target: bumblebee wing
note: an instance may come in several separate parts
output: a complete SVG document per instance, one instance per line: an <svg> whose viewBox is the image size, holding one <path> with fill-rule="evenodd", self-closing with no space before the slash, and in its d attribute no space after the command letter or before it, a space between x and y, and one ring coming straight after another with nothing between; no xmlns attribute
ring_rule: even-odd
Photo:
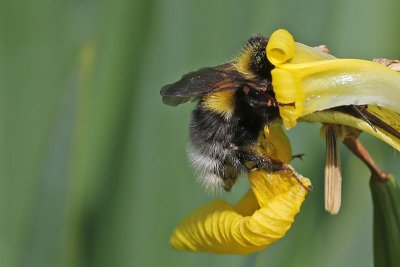
<svg viewBox="0 0 400 267"><path fill-rule="evenodd" d="M164 103L171 106L175 106L190 101L194 101L203 95L217 91L222 91L232 89L236 89L241 83L245 82L245 77L232 68L232 64L228 63L214 67L209 67L200 69L197 71L186 74L177 82L162 87L160 93Z"/></svg>

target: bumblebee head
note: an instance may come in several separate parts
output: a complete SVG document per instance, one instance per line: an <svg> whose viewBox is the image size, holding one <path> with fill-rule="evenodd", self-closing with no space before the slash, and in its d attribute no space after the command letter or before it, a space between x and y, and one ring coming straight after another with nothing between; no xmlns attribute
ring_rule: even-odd
<svg viewBox="0 0 400 267"><path fill-rule="evenodd" d="M246 74L252 76L257 76L260 78L271 80L271 72L274 67L269 61L266 55L266 46L268 42L268 38L262 36L258 34L255 34L248 40L242 51L236 58L234 62L235 67L238 71Z"/></svg>

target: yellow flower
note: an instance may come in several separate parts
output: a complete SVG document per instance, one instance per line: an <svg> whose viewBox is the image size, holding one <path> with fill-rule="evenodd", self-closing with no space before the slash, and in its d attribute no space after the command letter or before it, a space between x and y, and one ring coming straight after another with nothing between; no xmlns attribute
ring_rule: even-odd
<svg viewBox="0 0 400 267"><path fill-rule="evenodd" d="M353 59L338 59L317 49L295 42L290 33L285 30L278 30L272 34L266 49L267 58L276 67L272 72L272 82L282 121L269 122L260 136L255 150L260 154L289 164L292 156L290 143L282 130L282 122L286 129L294 127L298 121L321 122L329 124L323 132L331 131L343 134L357 135L360 131L355 131L354 128L367 132L400 150L400 92L400 74L382 65L368 61ZM237 203L232 205L223 200L215 200L195 210L177 226L171 238L171 244L178 249L233 254L246 254L255 252L282 238L291 226L308 192L307 187L311 186L310 181L293 171L271 172L259 169L249 172L250 191ZM365 105L365 113L375 120L372 123L365 118L342 112L337 106ZM338 206L333 205L333 213L338 211ZM330 124L337 124L342 126L330 128Z"/></svg>
<svg viewBox="0 0 400 267"><path fill-rule="evenodd" d="M292 35L285 30L278 30L272 34L266 49L267 57L276 68L272 72L272 82L277 101L281 103L280 112L285 128L291 128L295 126L298 119L306 115L344 105L373 105L375 110L377 106L400 114L400 74L383 65L369 61L354 59L337 59L332 56L322 52L318 49L294 42ZM305 120L315 120L312 116Z"/></svg>

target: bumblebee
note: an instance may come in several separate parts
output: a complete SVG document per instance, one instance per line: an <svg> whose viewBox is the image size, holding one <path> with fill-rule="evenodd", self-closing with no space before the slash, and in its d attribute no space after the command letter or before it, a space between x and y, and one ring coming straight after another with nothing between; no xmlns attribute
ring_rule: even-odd
<svg viewBox="0 0 400 267"><path fill-rule="evenodd" d="M231 62L213 67L203 68L197 71L186 74L177 82L164 86L160 92L164 103L171 106L175 106L190 101L198 101L192 115L190 126L190 143L188 147L188 155L192 164L197 170L200 182L208 188L223 188L229 192L241 172L249 171L255 168L261 168L271 172L289 171L295 178L299 179L289 165L256 153L254 147L265 126L272 121L279 118L279 105L295 105L290 103L278 103L273 92L271 72L274 67L268 60L265 51L268 39L260 35L254 35L248 41L238 56ZM366 121L375 132L378 127L400 138L399 132L376 116L368 111L368 106L355 105L335 107L331 109Z"/></svg>
<svg viewBox="0 0 400 267"><path fill-rule="evenodd" d="M165 104L175 106L190 101L197 101L197 105L192 114L190 125L190 143L188 147L188 155L191 162L197 171L201 183L207 188L223 188L229 192L241 172L248 171L252 168L264 168L270 171L282 171L288 166L281 162L257 155L252 151L252 147L263 130L265 125L274 120L279 118L278 104L275 98L272 88L271 70L275 67L268 61L265 50L268 39L259 35L255 35L249 39L239 56L231 62L213 67L203 68L197 71L186 74L177 82L164 86L160 93Z"/></svg>

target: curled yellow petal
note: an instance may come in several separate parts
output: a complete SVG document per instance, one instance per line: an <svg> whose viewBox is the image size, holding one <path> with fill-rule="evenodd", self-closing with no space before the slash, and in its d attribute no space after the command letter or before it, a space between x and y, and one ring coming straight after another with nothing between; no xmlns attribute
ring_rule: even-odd
<svg viewBox="0 0 400 267"><path fill-rule="evenodd" d="M395 112L400 112L400 74L383 65L369 61L353 59L337 59L304 45L294 43L293 38L289 38L290 33L279 30L272 34L271 38L274 42L266 46L268 59L277 67L272 72L272 81L276 98L280 105L280 114L286 128L290 128L295 126L299 118L310 113L344 105L372 105L384 107ZM278 54L293 56L284 60Z"/></svg>
<svg viewBox="0 0 400 267"><path fill-rule="evenodd" d="M260 170L250 172L249 178L251 185L251 190L235 205L231 205L223 200L215 200L199 208L181 222L175 230L170 241L173 247L183 250L230 254L249 254L260 250L268 246L282 237L292 225L295 216L299 211L308 191L289 173L270 173ZM311 184L307 178L301 178L305 186Z"/></svg>
<svg viewBox="0 0 400 267"><path fill-rule="evenodd" d="M266 49L266 53L269 60L274 66L280 65L292 59L295 51L294 42L293 36L285 29L279 29L272 34L268 42Z"/></svg>
<svg viewBox="0 0 400 267"><path fill-rule="evenodd" d="M319 49L314 47L310 47L301 43L295 42L293 37L287 30L283 29L279 29L272 34L270 38L266 47L266 54L269 60L273 65L278 66L287 63L297 64L302 63L307 63L312 61L316 61L328 59L335 59L335 57L329 54L323 52Z"/></svg>

